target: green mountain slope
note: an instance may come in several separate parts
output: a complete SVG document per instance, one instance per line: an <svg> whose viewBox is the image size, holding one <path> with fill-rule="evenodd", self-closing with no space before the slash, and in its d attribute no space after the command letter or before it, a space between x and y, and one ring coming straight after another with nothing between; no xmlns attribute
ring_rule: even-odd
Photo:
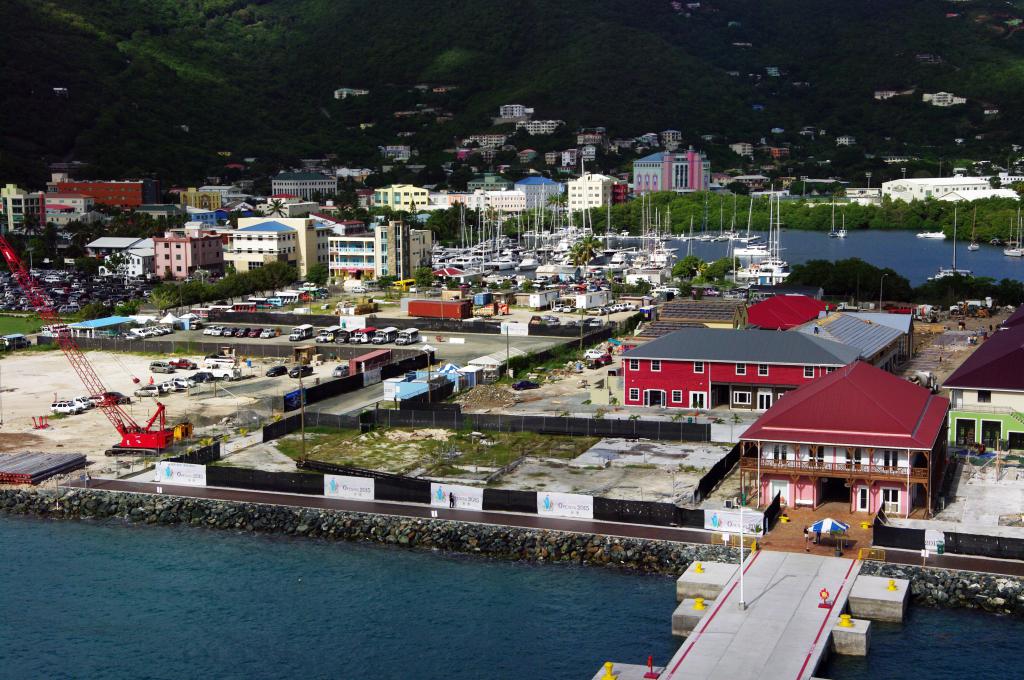
<svg viewBox="0 0 1024 680"><path fill-rule="evenodd" d="M410 139L429 162L461 135L487 128L498 104L515 101L534 106L539 117L563 118L573 125L606 125L616 135L634 135L674 126L696 142L701 134L720 134L722 142L761 139L775 126L787 130L779 139L801 140L793 134L805 125L856 136L868 150L880 153L951 149L955 136L967 139L958 153L974 152L1004 158L1009 145L1024 139L1024 118L1018 94L1024 90L1024 37L1018 29L1021 1L950 3L939 0L743 0L703 2L689 11L684 3L530 0L513 3L490 0L120 0L0 0L0 83L6 96L0 109L0 172L5 179L41 179L45 161L76 159L93 163L93 175L157 173L171 181L194 181L222 166L229 151L232 159L254 156L271 165L311 154L333 153L353 163L372 162L378 144L394 143L399 130L416 133ZM455 119L438 126L430 118L396 120L391 114L421 104L449 110ZM921 104L920 92L946 90L970 98L966 106L939 109ZM341 102L331 96L339 85L372 89L369 97ZM409 87L422 82L458 85L453 94L416 94ZM873 90L917 87L914 95L878 103ZM917 54L938 54L942 63L924 63ZM1001 110L998 116L983 116L985 106ZM779 78L767 75L769 65L781 69Z"/></svg>

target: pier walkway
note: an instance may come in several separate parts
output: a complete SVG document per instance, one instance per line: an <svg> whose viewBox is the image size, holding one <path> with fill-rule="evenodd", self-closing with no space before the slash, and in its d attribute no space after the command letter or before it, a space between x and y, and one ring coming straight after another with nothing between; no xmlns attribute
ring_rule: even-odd
<svg viewBox="0 0 1024 680"><path fill-rule="evenodd" d="M861 564L850 559L781 552L758 551L747 557L743 568L745 609L741 609L739 574L734 575L668 664L659 680L752 680L766 678L777 680L806 680L812 677L819 663L827 653L832 629L838 622ZM819 592L824 588L829 591L832 606L821 609Z"/></svg>

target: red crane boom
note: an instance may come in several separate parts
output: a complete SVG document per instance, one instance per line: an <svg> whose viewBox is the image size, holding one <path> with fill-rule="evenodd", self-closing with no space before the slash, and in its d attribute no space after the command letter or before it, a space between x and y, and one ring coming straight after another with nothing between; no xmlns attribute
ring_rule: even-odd
<svg viewBox="0 0 1024 680"><path fill-rule="evenodd" d="M139 425L117 402L117 398L109 393L71 334L67 325L47 301L44 289L33 277L5 237L0 234L0 251L12 274L33 307L45 323L55 325L57 343L86 388L89 395L101 397L99 407L121 436L120 449L142 449L163 450L173 441L173 431L166 428L165 406L157 401L157 410L146 426Z"/></svg>

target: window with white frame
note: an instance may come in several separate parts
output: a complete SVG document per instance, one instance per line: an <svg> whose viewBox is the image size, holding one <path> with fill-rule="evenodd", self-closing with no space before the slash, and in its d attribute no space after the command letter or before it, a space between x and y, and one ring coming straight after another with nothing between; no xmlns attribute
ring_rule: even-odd
<svg viewBox="0 0 1024 680"><path fill-rule="evenodd" d="M661 372L661 360L651 360L650 365L650 370L653 372Z"/></svg>
<svg viewBox="0 0 1024 680"><path fill-rule="evenodd" d="M693 372L696 374L704 374L704 362L695 361L693 364Z"/></svg>
<svg viewBox="0 0 1024 680"><path fill-rule="evenodd" d="M629 397L630 401L635 401L639 400L639 388L629 388Z"/></svg>
<svg viewBox="0 0 1024 680"><path fill-rule="evenodd" d="M740 376L746 375L747 369L746 364L737 363L735 366L735 374Z"/></svg>
<svg viewBox="0 0 1024 680"><path fill-rule="evenodd" d="M745 406L749 406L751 402L751 392L747 391L732 391L733 404Z"/></svg>
<svg viewBox="0 0 1024 680"><path fill-rule="evenodd" d="M769 376L769 366L766 364L758 364L758 376Z"/></svg>
<svg viewBox="0 0 1024 680"><path fill-rule="evenodd" d="M672 390L671 395L671 401L674 403L678 403L682 402L682 390Z"/></svg>
<svg viewBox="0 0 1024 680"><path fill-rule="evenodd" d="M777 444L772 444L772 457L774 461L786 461L788 453L786 444Z"/></svg>
<svg viewBox="0 0 1024 680"><path fill-rule="evenodd" d="M635 359L630 359L629 362L629 368L631 371L635 371L639 369L639 360Z"/></svg>
<svg viewBox="0 0 1024 680"><path fill-rule="evenodd" d="M815 374L815 370L813 366L804 366L803 373L804 378L814 378Z"/></svg>

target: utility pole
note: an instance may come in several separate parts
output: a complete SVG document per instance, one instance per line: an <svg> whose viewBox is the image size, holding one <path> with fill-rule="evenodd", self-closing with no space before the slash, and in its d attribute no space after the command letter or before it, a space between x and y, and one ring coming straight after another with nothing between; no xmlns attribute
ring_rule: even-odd
<svg viewBox="0 0 1024 680"><path fill-rule="evenodd" d="M880 280L879 302L878 311L881 311L882 309L883 292L884 280L888 273L883 273Z"/></svg>
<svg viewBox="0 0 1024 680"><path fill-rule="evenodd" d="M300 460L305 461L306 459L306 447L305 424L305 411L304 407L305 403L302 370L303 366L300 362L299 369L299 388L300 410L301 451Z"/></svg>
<svg viewBox="0 0 1024 680"><path fill-rule="evenodd" d="M740 587L739 610L746 610L746 605L744 593L743 555L744 553L744 521L743 513L744 507L741 505L739 509L740 519L740 535L739 558L739 583Z"/></svg>

